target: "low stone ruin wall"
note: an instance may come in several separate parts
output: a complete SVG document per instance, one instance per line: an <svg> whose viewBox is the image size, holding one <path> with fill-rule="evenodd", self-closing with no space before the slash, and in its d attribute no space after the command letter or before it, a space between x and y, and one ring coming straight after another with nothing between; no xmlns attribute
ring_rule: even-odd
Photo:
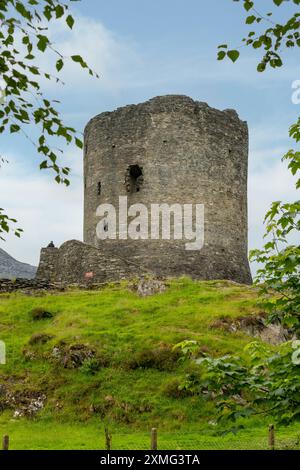
<svg viewBox="0 0 300 470"><path fill-rule="evenodd" d="M36 277L37 280L59 283L66 285L70 285L74 284L79 285L99 284L113 281L127 280L147 273L146 269L136 263L132 260L128 260L116 254L114 250L107 249L103 250L75 240L66 242L59 248L43 248L41 251L40 261Z"/></svg>
<svg viewBox="0 0 300 470"><path fill-rule="evenodd" d="M13 292L20 290L50 290L58 287L46 281L31 279L16 278L18 279L0 279L0 293Z"/></svg>

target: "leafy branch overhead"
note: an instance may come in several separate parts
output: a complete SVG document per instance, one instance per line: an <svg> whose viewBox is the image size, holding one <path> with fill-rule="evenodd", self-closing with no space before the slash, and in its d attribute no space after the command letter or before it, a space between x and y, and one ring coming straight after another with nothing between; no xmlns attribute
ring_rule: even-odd
<svg viewBox="0 0 300 470"><path fill-rule="evenodd" d="M270 320L279 322L299 335L300 331L300 248L299 244L289 244L288 241L291 235L294 235L295 240L299 240L300 226L300 200L286 203L279 201L274 202L265 217L266 229L265 237L267 241L262 249L251 250L251 259L263 266L258 270L256 282L260 287L263 298L263 304L265 309L269 310L270 314ZM295 152L291 150L284 158L290 160L289 166L293 174L300 171L300 167L299 152ZM296 184L299 189L300 178Z"/></svg>
<svg viewBox="0 0 300 470"><path fill-rule="evenodd" d="M178 345L186 357L195 361L199 366L199 373L189 376L183 381L181 388L202 394L215 401L218 414L218 421L229 420L235 422L241 418L246 418L252 415L270 415L283 424L299 421L300 411L300 382L299 378L300 356L300 340L285 342L275 350L258 342L249 344L243 357L230 355L219 358L209 357L195 359L196 342L187 341ZM299 243L300 223L300 200L292 202L275 201L265 216L266 231L265 235L266 241L262 249L252 250L250 257L261 266L257 273L256 281L261 291L263 308L269 312L268 322L282 325L293 337L300 338L300 247ZM281 67L283 62L279 54L284 46L291 48L300 47L299 29L300 25L300 13L294 13L290 19L282 24L273 22L273 13L262 15L256 8L255 1L242 0L247 13L246 24L251 25L267 22L269 27L261 34L252 31L242 41L248 46L258 49L263 48L265 53L258 66L258 71L263 72L268 65L274 68ZM300 151L290 150L283 157L292 175L296 177L296 189L300 189ZM219 46L218 59L223 60L226 56L234 62L240 57L239 50L229 50L227 44ZM290 127L289 135L298 145L300 141L300 119ZM278 7L285 3L300 5L300 0L271 0ZM237 423L233 429L236 431L242 426ZM297 241L291 245L291 236Z"/></svg>
<svg viewBox="0 0 300 470"><path fill-rule="evenodd" d="M10 230L10 224L14 224L17 222L16 219L9 218L4 212L4 211L1 207L0 210L0 240L4 241L5 240L2 234L8 233ZM23 230L19 228L18 228L14 230L14 234L18 237L20 237Z"/></svg>
<svg viewBox="0 0 300 470"><path fill-rule="evenodd" d="M227 44L219 45L218 60L222 60L228 57L232 62L236 62L240 56L240 51L242 47L247 46L257 49L263 49L264 53L257 67L258 72L262 72L266 70L267 66L274 68L281 67L283 64L281 53L283 47L291 48L294 47L300 47L300 13L298 9L285 22L278 22L275 18L274 12L270 11L265 13L258 10L257 4L259 2L247 0L232 0L238 2L242 1L246 13L246 17L245 21L246 25L251 26L251 30L246 37L242 39L242 45L234 49L229 48ZM300 5L300 0L271 0L274 6L279 7L282 5L294 4L295 6ZM258 32L254 26L258 27L262 27Z"/></svg>
<svg viewBox="0 0 300 470"><path fill-rule="evenodd" d="M270 313L270 319L281 322L285 327L293 329L298 336L300 332L300 243L300 199L293 202L274 201L265 218L266 231L265 235L266 242L263 248L250 251L250 258L261 266L257 273L256 283L260 285L264 306ZM300 190L300 152L291 149L283 156L282 160L288 162L288 168L295 179L296 189ZM297 122L290 127L289 135L298 145L300 141L300 117ZM294 244L289 243L291 239L296 240ZM270 293L275 294L270 298Z"/></svg>
<svg viewBox="0 0 300 470"><path fill-rule="evenodd" d="M27 1L11 0L0 0L0 68L2 87L6 96L0 100L0 133L7 131L12 134L22 132L36 148L36 152L40 159L40 169L49 169L54 171L57 183L69 184L70 168L62 165L60 159L63 152L53 144L54 138L67 144L74 143L79 149L83 147L82 139L75 129L65 124L56 108L58 101L48 99L41 90L41 79L51 80L63 84L59 77L41 69L39 65L39 54L50 53L58 74L62 70L67 60L74 62L80 67L87 70L89 74L98 77L80 55L75 54L69 57L64 56L54 45L50 39L49 28L55 21L64 21L67 28L73 29L75 21L69 9L69 3L64 3L59 0L31 0ZM3 219L3 213L0 218L0 235L8 231L13 219ZM35 131L39 133L36 138L31 137L25 128L31 125L35 125Z"/></svg>
<svg viewBox="0 0 300 470"><path fill-rule="evenodd" d="M281 321L284 325L300 333L300 244L290 244L291 239L299 240L300 226L300 200L286 203L279 201L273 203L265 218L266 232L265 236L266 240L264 248L251 251L250 258L262 266L258 271L256 281L261 287L264 301L264 307L270 311L272 320ZM258 71L262 72L266 70L267 65L274 68L283 67L283 62L281 57L284 47L291 48L300 47L300 12L296 11L283 23L274 22L272 12L263 14L257 10L255 1L245 0L232 0L237 2L242 1L244 9L247 13L246 24L250 25L267 24L268 28L260 34L250 30L247 38L242 39L245 45L257 49L263 48L265 53L258 66ZM300 189L300 152L290 149L282 159L288 163L288 167L293 176L296 176L296 189ZM219 46L218 58L222 61L227 55L234 63L239 57L241 53L237 50L229 50L227 44ZM300 139L300 117L297 122L290 127L289 136L299 145ZM276 7L289 5L291 7L300 5L300 0L269 0Z"/></svg>

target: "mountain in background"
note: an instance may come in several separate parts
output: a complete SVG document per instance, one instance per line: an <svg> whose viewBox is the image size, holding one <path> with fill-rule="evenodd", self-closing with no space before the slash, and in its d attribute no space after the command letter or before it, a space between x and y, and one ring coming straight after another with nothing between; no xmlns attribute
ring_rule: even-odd
<svg viewBox="0 0 300 470"><path fill-rule="evenodd" d="M24 278L31 279L35 277L36 272L37 268L28 264L20 262L16 260L2 249L0 247L0 278Z"/></svg>

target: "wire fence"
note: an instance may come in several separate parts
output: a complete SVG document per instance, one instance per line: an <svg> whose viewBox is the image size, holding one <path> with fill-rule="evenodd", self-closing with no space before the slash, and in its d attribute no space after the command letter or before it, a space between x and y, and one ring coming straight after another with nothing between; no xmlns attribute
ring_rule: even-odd
<svg viewBox="0 0 300 470"><path fill-rule="evenodd" d="M116 433L109 433L109 443L104 435L104 449L111 450L176 450L300 450L300 430L298 435L292 436L286 436L286 430L276 430L271 426L266 431L265 435L258 436L254 436L235 434L227 434L224 436L206 436L200 433L195 432L189 433L165 433L155 429L150 433L128 434Z"/></svg>
<svg viewBox="0 0 300 470"><path fill-rule="evenodd" d="M275 429L271 426L259 435L240 432L236 434L227 434L223 436L214 435L212 434L208 435L202 432L188 432L182 433L170 432L166 432L154 429L150 432L124 433L113 430L106 429L95 438L90 439L82 432L82 439L74 441L69 435L61 436L51 448L73 450L128 450L170 450L174 451L187 450L289 450L300 450L300 429L298 434L292 435L284 429ZM5 435L2 440L2 450L16 449L16 443L13 436ZM32 450L39 449L43 450L48 449L49 444L43 439L38 439L37 435L30 445ZM21 447L19 442L18 449Z"/></svg>

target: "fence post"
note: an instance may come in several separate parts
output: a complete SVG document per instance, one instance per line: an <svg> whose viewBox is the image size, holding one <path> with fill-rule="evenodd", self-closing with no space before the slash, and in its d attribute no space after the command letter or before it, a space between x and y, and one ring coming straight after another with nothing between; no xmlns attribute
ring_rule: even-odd
<svg viewBox="0 0 300 470"><path fill-rule="evenodd" d="M156 428L152 428L151 433L151 450L157 450L158 445L157 444L157 430Z"/></svg>
<svg viewBox="0 0 300 470"><path fill-rule="evenodd" d="M111 435L109 432L108 428L105 428L105 447L107 451L110 451L111 449L112 436Z"/></svg>
<svg viewBox="0 0 300 470"><path fill-rule="evenodd" d="M2 450L9 450L9 437L10 436L6 435L4 437L3 435L2 446Z"/></svg>
<svg viewBox="0 0 300 470"><path fill-rule="evenodd" d="M269 447L271 450L275 450L275 429L273 424L272 424L270 425L269 426Z"/></svg>

